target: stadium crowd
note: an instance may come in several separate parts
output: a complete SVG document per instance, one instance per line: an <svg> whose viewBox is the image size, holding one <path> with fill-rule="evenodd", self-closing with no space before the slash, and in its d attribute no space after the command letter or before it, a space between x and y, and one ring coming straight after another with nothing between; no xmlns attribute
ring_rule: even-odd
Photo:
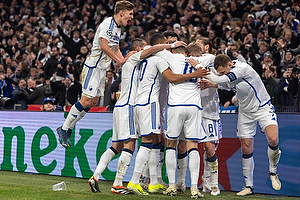
<svg viewBox="0 0 300 200"><path fill-rule="evenodd" d="M299 2L295 0L252 0L234 0L230 1L212 0L177 0L135 0L134 19L126 27L122 27L123 31L119 46L124 56L129 51L131 39L142 38L147 41L156 32L174 31L183 42L189 43L198 39L202 36L208 37L213 43L215 54L227 54L232 59L236 59L246 62L252 66L262 79L272 99L272 103L278 111L299 111L300 83L299 79L300 67L300 11ZM54 104L63 107L75 104L81 96L81 82L80 75L84 61L91 51L95 31L100 23L107 17L113 15L115 0L60 0L56 1L46 0L13 0L0 2L0 76L1 98L6 97L13 99L16 105L11 109L26 110L29 104L36 104L41 105L46 97L53 98ZM107 73L105 94L99 101L98 106L107 106L108 110L112 111L119 90L120 76L119 66L112 64L110 69ZM220 99L220 105L233 104L234 93L229 91L219 91Z"/></svg>

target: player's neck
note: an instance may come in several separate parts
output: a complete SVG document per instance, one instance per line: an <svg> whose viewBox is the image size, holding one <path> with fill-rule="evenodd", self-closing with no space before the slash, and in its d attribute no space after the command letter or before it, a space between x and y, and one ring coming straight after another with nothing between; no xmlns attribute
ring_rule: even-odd
<svg viewBox="0 0 300 200"><path fill-rule="evenodd" d="M121 16L115 14L113 17L114 20L117 25L117 27L120 27L121 25Z"/></svg>

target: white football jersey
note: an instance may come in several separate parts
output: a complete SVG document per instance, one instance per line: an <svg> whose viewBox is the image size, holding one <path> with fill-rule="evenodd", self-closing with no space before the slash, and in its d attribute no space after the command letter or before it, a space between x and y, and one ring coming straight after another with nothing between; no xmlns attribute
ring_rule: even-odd
<svg viewBox="0 0 300 200"><path fill-rule="evenodd" d="M135 99L137 87L137 81L138 79L140 62L141 62L140 58L142 51L136 53L129 57L127 61L124 64L121 69L121 90L120 97L116 103L115 106L120 107L126 105L135 105Z"/></svg>
<svg viewBox="0 0 300 200"><path fill-rule="evenodd" d="M162 73L169 67L167 62L163 59L155 55L150 57L146 59L141 62L139 75L138 80L138 88L136 96L136 105L143 106L141 105L146 105L154 102L158 102L159 96L160 85L161 85Z"/></svg>
<svg viewBox="0 0 300 200"><path fill-rule="evenodd" d="M108 17L100 24L95 34L94 40L93 41L93 45L91 51L91 57L95 57L98 59L94 61L94 66L87 66L90 67L96 67L97 65L101 67L101 69L107 69L110 65L112 59L104 53L101 49L101 38L106 38L104 39L108 40L108 45L111 49L114 52L116 48L119 44L119 40L121 35L121 29L116 23L113 17Z"/></svg>
<svg viewBox="0 0 300 200"><path fill-rule="evenodd" d="M227 82L231 82L231 84L227 84L232 90L236 92L237 97L240 111L249 112L253 112L257 111L259 107L263 107L265 105L270 102L270 97L266 90L264 85L261 79L254 69L249 65L245 63L238 61L234 61L234 65L228 74L226 74L227 78Z"/></svg>
<svg viewBox="0 0 300 200"><path fill-rule="evenodd" d="M216 120L220 119L219 112L219 102L218 89L216 88L208 88L204 90L201 90L201 100L203 109L202 113L202 117L205 118ZM213 63L215 56L211 54L204 54L200 57L192 57L200 63L201 67L203 67L207 69L212 73L218 74L214 68Z"/></svg>
<svg viewBox="0 0 300 200"><path fill-rule="evenodd" d="M197 86L197 78L193 78L184 82L178 83L169 83L169 90L168 105L171 106L195 106L199 108L200 109L202 109L201 104L201 92L199 88ZM187 62L187 58L182 54L171 54L165 59L167 59L171 69L174 74L186 74L194 72L196 70Z"/></svg>

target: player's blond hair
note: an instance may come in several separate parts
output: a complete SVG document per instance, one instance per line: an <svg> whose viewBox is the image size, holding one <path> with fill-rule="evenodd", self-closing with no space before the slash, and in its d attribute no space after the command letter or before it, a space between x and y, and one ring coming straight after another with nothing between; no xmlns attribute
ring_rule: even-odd
<svg viewBox="0 0 300 200"><path fill-rule="evenodd" d="M114 11L115 14L118 14L121 10L126 11L130 11L134 9L134 4L128 1L124 0L120 1L116 2L116 3Z"/></svg>
<svg viewBox="0 0 300 200"><path fill-rule="evenodd" d="M201 47L194 42L191 42L186 48L187 55L190 56L197 56L195 55L201 56L202 54L202 52Z"/></svg>

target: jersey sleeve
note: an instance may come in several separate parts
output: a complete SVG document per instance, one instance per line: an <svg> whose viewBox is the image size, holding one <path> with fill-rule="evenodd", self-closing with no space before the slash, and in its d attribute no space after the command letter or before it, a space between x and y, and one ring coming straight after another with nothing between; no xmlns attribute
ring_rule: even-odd
<svg viewBox="0 0 300 200"><path fill-rule="evenodd" d="M160 72L161 73L162 73L167 69L169 68L169 65L165 59L159 58L157 62L157 67Z"/></svg>
<svg viewBox="0 0 300 200"><path fill-rule="evenodd" d="M219 85L221 85L231 82L227 75L218 76L213 73L210 73L210 74L206 76L212 83Z"/></svg>
<svg viewBox="0 0 300 200"><path fill-rule="evenodd" d="M228 74L225 75L230 79L230 82L235 81L235 80L240 78L244 78L246 74L246 68L251 66L243 66L245 65L240 63L238 67L236 67L232 68Z"/></svg>
<svg viewBox="0 0 300 200"><path fill-rule="evenodd" d="M104 21L99 25L98 29L100 29L100 31L98 36L99 40L101 38L103 38L109 41L110 38L112 34L112 30L110 30L109 21L110 20L106 20Z"/></svg>
<svg viewBox="0 0 300 200"><path fill-rule="evenodd" d="M142 51L140 51L130 56L127 61L128 62L132 63L134 65L141 60L140 59L140 58Z"/></svg>

